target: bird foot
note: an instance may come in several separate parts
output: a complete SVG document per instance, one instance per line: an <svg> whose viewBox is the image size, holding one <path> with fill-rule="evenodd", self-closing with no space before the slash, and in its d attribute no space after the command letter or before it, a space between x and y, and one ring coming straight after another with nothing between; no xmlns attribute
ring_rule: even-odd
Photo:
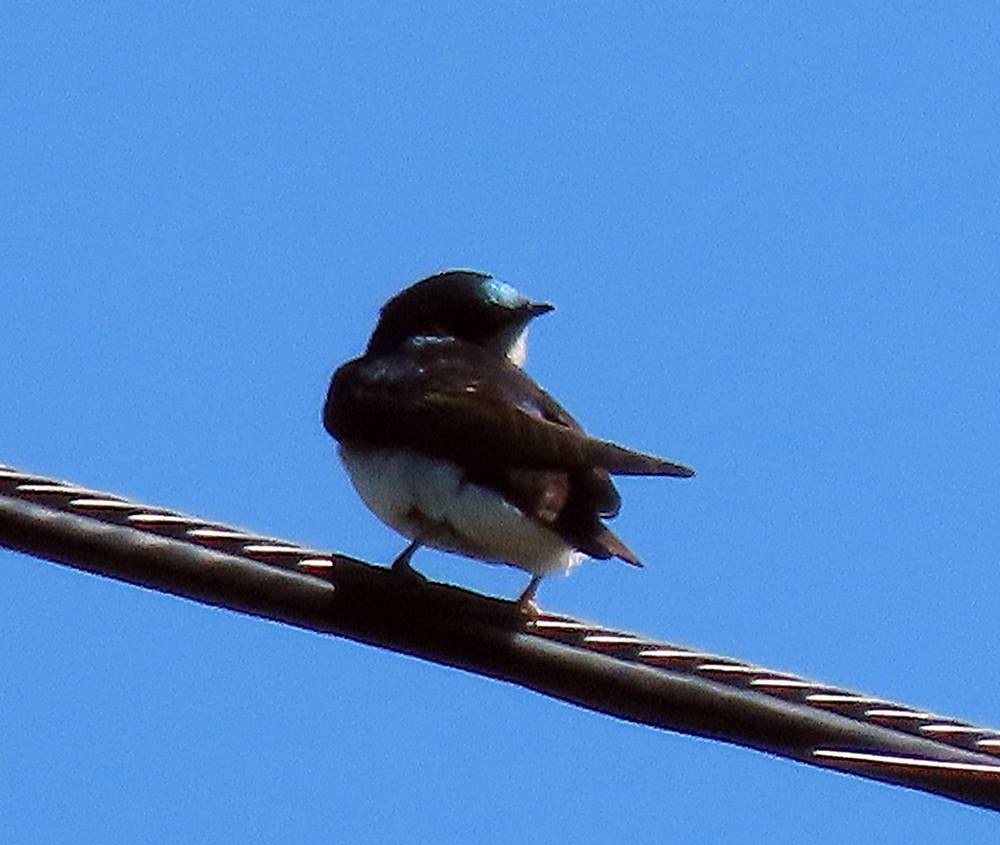
<svg viewBox="0 0 1000 845"><path fill-rule="evenodd" d="M541 610L535 599L536 593L541 580L541 576L536 575L531 580L527 587L520 596L517 603L520 611L524 616L530 619L536 618L540 615Z"/></svg>
<svg viewBox="0 0 1000 845"><path fill-rule="evenodd" d="M400 563L398 560L392 563L391 570L395 575L403 579L416 583L426 583L428 578L416 570L406 561Z"/></svg>
<svg viewBox="0 0 1000 845"><path fill-rule="evenodd" d="M428 579L412 567L410 561L413 554L420 545L417 541L414 541L401 552L394 560L391 565L391 569L394 574L398 576L409 580L413 582L426 583Z"/></svg>
<svg viewBox="0 0 1000 845"><path fill-rule="evenodd" d="M518 600L518 609L523 617L528 621L536 620L541 614L541 609L537 602L532 598Z"/></svg>

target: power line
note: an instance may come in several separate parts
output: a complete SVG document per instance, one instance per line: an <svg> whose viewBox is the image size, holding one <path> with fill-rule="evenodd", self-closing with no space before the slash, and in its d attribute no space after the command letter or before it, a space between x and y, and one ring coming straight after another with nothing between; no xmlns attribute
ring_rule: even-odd
<svg viewBox="0 0 1000 845"><path fill-rule="evenodd" d="M991 809L1000 809L1000 731L753 665L737 659L658 641L553 613L527 620L513 603L450 586L402 578L384 568L335 553L322 551L42 476L0 466L0 545L90 572L210 604L408 654L512 683L616 717L749 747L824 768L922 790Z"/></svg>

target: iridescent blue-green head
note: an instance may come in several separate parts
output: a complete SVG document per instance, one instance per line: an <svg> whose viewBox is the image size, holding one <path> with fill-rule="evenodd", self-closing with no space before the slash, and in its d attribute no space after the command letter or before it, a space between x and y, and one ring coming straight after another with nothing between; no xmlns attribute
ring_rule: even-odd
<svg viewBox="0 0 1000 845"><path fill-rule="evenodd" d="M494 351L519 365L523 362L523 337L528 324L535 316L554 310L552 304L530 301L510 285L487 273L465 269L445 271L419 281L394 296L382 307L379 320L369 342L367 352L373 354L384 354L417 337L455 338Z"/></svg>

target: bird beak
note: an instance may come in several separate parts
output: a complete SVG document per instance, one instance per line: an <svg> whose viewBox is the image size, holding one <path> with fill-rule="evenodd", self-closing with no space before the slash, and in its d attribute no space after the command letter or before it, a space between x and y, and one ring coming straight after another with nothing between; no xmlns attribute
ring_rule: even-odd
<svg viewBox="0 0 1000 845"><path fill-rule="evenodd" d="M544 302L534 302L529 304L527 308L529 315L533 318L552 311L556 308L553 304Z"/></svg>

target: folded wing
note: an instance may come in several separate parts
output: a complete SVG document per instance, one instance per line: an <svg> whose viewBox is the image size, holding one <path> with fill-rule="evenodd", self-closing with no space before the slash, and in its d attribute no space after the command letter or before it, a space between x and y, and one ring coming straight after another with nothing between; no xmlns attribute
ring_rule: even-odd
<svg viewBox="0 0 1000 845"><path fill-rule="evenodd" d="M345 365L334 375L324 413L324 425L336 439L358 439L375 444L404 445L467 465L499 461L516 466L570 470L601 468L613 475L661 475L690 478L695 472L689 467L587 435L577 422L523 371L474 346L453 340L439 340L414 346L407 355L384 356L371 360L360 358Z"/></svg>

